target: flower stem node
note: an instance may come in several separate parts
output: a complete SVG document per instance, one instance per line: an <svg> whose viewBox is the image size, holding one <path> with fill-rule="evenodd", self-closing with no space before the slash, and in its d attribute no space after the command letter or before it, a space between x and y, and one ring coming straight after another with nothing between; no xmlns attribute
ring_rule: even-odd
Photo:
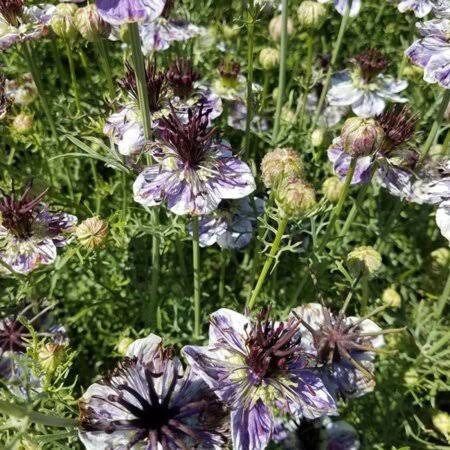
<svg viewBox="0 0 450 450"><path fill-rule="evenodd" d="M75 14L77 11L77 6L72 3L61 3L56 6L55 12L50 22L51 27L56 35L69 41L76 39L78 32L75 21Z"/></svg>
<svg viewBox="0 0 450 450"><path fill-rule="evenodd" d="M299 154L292 148L277 148L269 152L265 155L261 163L262 180L267 188L274 187L282 180L288 178L301 177L303 170L303 166Z"/></svg>
<svg viewBox="0 0 450 450"><path fill-rule="evenodd" d="M347 260L347 264L349 269L354 276L359 276L362 272L370 275L375 274L381 268L382 260L380 253L371 246L361 246L356 248L348 254Z"/></svg>
<svg viewBox="0 0 450 450"><path fill-rule="evenodd" d="M83 38L90 42L94 42L98 38L106 38L109 34L111 30L111 26L101 18L95 4L89 4L78 9L75 13L75 24L79 32Z"/></svg>
<svg viewBox="0 0 450 450"><path fill-rule="evenodd" d="M401 305L401 297L397 291L393 288L391 287L384 290L382 296L382 303L392 308L399 308Z"/></svg>
<svg viewBox="0 0 450 450"><path fill-rule="evenodd" d="M345 152L354 157L361 157L373 154L381 147L384 139L384 132L374 119L366 119L358 117L353 117L346 120L342 128L341 136Z"/></svg>
<svg viewBox="0 0 450 450"><path fill-rule="evenodd" d="M289 179L279 184L276 190L276 202L282 213L282 215L288 218L293 218L300 217L313 208L316 204L316 197L314 189L304 181L299 179Z"/></svg>
<svg viewBox="0 0 450 450"><path fill-rule="evenodd" d="M278 49L270 47L266 47L261 50L259 57L259 61L262 67L266 70L271 70L278 66L280 58L280 55Z"/></svg>
<svg viewBox="0 0 450 450"><path fill-rule="evenodd" d="M269 24L269 33L273 40L277 42L280 41L281 37L282 25L282 17L283 16L279 15L272 18ZM288 35L290 35L294 32L294 27L293 22L291 18L288 18L287 27L287 31Z"/></svg>
<svg viewBox="0 0 450 450"><path fill-rule="evenodd" d="M305 0L301 2L297 10L298 19L301 29L308 30L318 30L323 24L327 15L327 11L326 7L322 4L314 0Z"/></svg>
<svg viewBox="0 0 450 450"><path fill-rule="evenodd" d="M343 187L344 189L344 184L337 176L333 176L326 179L322 186L322 191L326 199L333 203L337 203L339 200L342 193Z"/></svg>
<svg viewBox="0 0 450 450"><path fill-rule="evenodd" d="M103 244L107 236L108 232L108 224L104 220L97 216L95 216L85 220L79 224L76 228L75 233L81 246L91 249L97 248Z"/></svg>

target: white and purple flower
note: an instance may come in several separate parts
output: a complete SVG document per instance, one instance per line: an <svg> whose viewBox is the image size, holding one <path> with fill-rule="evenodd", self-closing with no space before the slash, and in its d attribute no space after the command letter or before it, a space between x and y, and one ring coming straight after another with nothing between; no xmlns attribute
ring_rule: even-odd
<svg viewBox="0 0 450 450"><path fill-rule="evenodd" d="M208 387L206 383L189 370L184 371L179 359L171 355L171 350L163 347L161 339L152 334L145 338L137 340L130 345L122 362L108 377L90 386L79 401L80 415L79 436L86 449L91 450L123 449L140 448L173 450L183 448L193 448L206 450L223 448L227 438L226 413L222 405Z"/></svg>
<svg viewBox="0 0 450 450"><path fill-rule="evenodd" d="M374 49L371 49L356 56L354 60L356 67L356 71L344 70L335 74L332 79L331 83L331 87L327 95L328 103L333 106L350 106L355 114L362 118L372 117L380 114L385 110L387 100L398 103L403 103L408 100L398 94L408 87L408 83L404 80L397 80L391 76L383 74L388 65L386 57L380 52Z"/></svg>
<svg viewBox="0 0 450 450"><path fill-rule="evenodd" d="M307 418L312 419L336 412L336 403L325 387L318 371L303 347L299 333L300 322L295 317L285 322L275 322L269 319L267 311L263 311L255 320L228 309L220 309L210 316L209 346L185 346L183 351L195 373L202 377L216 394L231 410L231 427L233 448L240 450L262 450L268 445L275 428L275 413L279 412L299 418Z"/></svg>
<svg viewBox="0 0 450 450"><path fill-rule="evenodd" d="M318 0L319 3L328 3L333 2L335 8L339 14L344 15L348 7L349 9L349 16L354 17L358 15L360 11L361 7L361 0Z"/></svg>
<svg viewBox="0 0 450 450"><path fill-rule="evenodd" d="M124 24L136 22L152 21L158 18L164 11L166 0L96 0L96 4L99 14L103 20L113 25L119 26Z"/></svg>
<svg viewBox="0 0 450 450"><path fill-rule="evenodd" d="M233 155L229 144L216 138L216 130L209 126L209 111L201 107L195 110L189 110L187 120L180 119L174 111L159 121L159 140L154 143L152 154L157 163L146 168L137 178L133 187L135 201L145 206L154 206L165 202L169 210L178 215L202 215L211 213L216 209L222 199L238 199L248 195L255 190L255 182L249 166Z"/></svg>
<svg viewBox="0 0 450 450"><path fill-rule="evenodd" d="M361 396L373 390L375 383L373 378L375 350L384 345L384 341L381 328L369 319L360 319L356 317L347 317L342 313L335 315L327 308L317 303L312 303L296 308L292 313L302 322L301 332L304 337L304 344L310 353L316 356L321 366L323 379L328 390L337 397L352 398Z"/></svg>
<svg viewBox="0 0 450 450"><path fill-rule="evenodd" d="M416 17L421 18L425 17L432 12L435 5L433 0L401 0L398 5L398 10L402 13L409 11L413 11Z"/></svg>
<svg viewBox="0 0 450 450"><path fill-rule="evenodd" d="M27 274L42 265L52 264L56 259L58 247L64 247L67 243L67 235L77 223L77 217L66 213L50 211L47 205L41 202L45 192L33 198L31 194L31 185L25 189L23 194L19 197L14 194L4 195L0 203L0 260L4 263L0 271L4 274L10 274L10 269L16 273Z"/></svg>
<svg viewBox="0 0 450 450"><path fill-rule="evenodd" d="M445 89L450 89L450 36L448 31L450 28L450 18L431 20L417 25L420 33L423 37L415 42L407 49L405 53L411 60L416 65L424 69L424 80L429 83L437 83Z"/></svg>
<svg viewBox="0 0 450 450"><path fill-rule="evenodd" d="M264 203L262 199L245 197L241 199L231 201L227 200L222 200L217 209L213 214L202 216L199 221L199 242L202 247L210 246L216 243L223 249L241 249L249 244L253 236L253 231L258 217L262 214L264 207Z"/></svg>
<svg viewBox="0 0 450 450"><path fill-rule="evenodd" d="M55 6L48 4L42 4L31 6L24 6L23 0L0 1L0 51L5 50L16 44L27 41L39 39L49 33L49 22L55 10Z"/></svg>

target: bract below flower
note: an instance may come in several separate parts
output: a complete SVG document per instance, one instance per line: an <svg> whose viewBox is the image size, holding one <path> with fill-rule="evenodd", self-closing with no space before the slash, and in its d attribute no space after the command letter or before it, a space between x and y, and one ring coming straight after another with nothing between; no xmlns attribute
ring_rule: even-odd
<svg viewBox="0 0 450 450"><path fill-rule="evenodd" d="M260 450L266 447L273 434L275 425L274 413L279 412L296 417L315 418L336 412L336 404L324 385L318 371L312 365L302 345L298 331L299 322L293 318L285 322L275 322L270 320L266 311L254 320L229 309L220 309L211 315L208 346L185 346L183 351L192 367L193 371L199 374L219 397L223 401L231 408L231 426L233 442L233 448L241 450Z"/></svg>
<svg viewBox="0 0 450 450"><path fill-rule="evenodd" d="M103 20L113 25L120 25L134 22L153 21L161 15L164 9L166 1L164 0L96 0L96 4L99 14Z"/></svg>
<svg viewBox="0 0 450 450"><path fill-rule="evenodd" d="M160 119L160 140L154 144L153 156L159 163L148 167L138 176L133 187L135 201L146 206L154 206L166 201L169 210L178 215L201 215L208 214L215 210L222 199L237 199L249 195L256 187L252 173L247 164L234 157L228 144L215 138L215 130L209 127L209 113L201 108L195 111L189 110L187 122L183 121L172 111L168 117Z"/></svg>
<svg viewBox="0 0 450 450"><path fill-rule="evenodd" d="M223 448L226 439L225 412L221 404L203 381L191 371L184 371L179 358L171 358L171 351L164 348L159 337L152 334L145 338L137 340L130 345L123 361L108 377L90 386L79 401L80 417L79 437L88 450L127 449L162 449L175 450L180 448L213 449Z"/></svg>
<svg viewBox="0 0 450 450"><path fill-rule="evenodd" d="M318 0L319 3L329 3L332 1L336 10L337 10L339 14L344 15L347 8L350 2L350 8L349 13L350 17L354 17L358 15L360 11L361 7L361 0Z"/></svg>

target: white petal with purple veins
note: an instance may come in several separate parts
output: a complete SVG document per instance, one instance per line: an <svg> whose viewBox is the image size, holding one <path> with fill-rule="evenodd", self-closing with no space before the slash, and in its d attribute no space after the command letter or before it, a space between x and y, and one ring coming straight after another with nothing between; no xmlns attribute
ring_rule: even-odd
<svg viewBox="0 0 450 450"><path fill-rule="evenodd" d="M446 239L450 241L450 201L445 201L439 205L439 207L436 212L436 222L439 228L441 233Z"/></svg>
<svg viewBox="0 0 450 450"><path fill-rule="evenodd" d="M350 72L345 70L337 73L332 77L331 86L327 94L328 104L336 106L349 106L361 99L364 92L356 87L353 82Z"/></svg>
<svg viewBox="0 0 450 450"><path fill-rule="evenodd" d="M385 100L376 92L369 92L364 93L360 99L352 104L352 109L355 114L360 117L365 118L373 117L378 115L382 113L386 105Z"/></svg>

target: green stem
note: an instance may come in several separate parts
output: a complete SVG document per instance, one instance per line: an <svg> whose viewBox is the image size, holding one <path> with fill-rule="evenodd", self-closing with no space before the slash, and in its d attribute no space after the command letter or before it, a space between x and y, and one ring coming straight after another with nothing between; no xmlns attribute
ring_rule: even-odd
<svg viewBox="0 0 450 450"><path fill-rule="evenodd" d="M75 67L72 55L72 51L70 47L69 42L65 42L66 49L66 53L69 63L69 68L72 87L73 93L75 100L77 111L80 112L80 105L79 92L77 80L75 71Z"/></svg>
<svg viewBox="0 0 450 450"><path fill-rule="evenodd" d="M282 217L284 218L279 219L277 231L273 242L271 248L270 252L265 262L261 272L258 278L256 285L253 290L250 298L247 304L248 309L252 309L254 305L258 295L261 290L267 276L275 258L278 252L288 221L287 217Z"/></svg>
<svg viewBox="0 0 450 450"><path fill-rule="evenodd" d="M450 89L445 89L443 96L438 112L427 139L423 147L421 157L421 162L427 156L435 140L440 128L446 110L450 100Z"/></svg>
<svg viewBox="0 0 450 450"><path fill-rule="evenodd" d="M159 281L160 265L160 237L155 233L152 237L152 260L151 283L150 301L150 305L152 305L152 311L148 316L151 324L156 324L157 329L161 330L162 326L161 319L162 316L160 311L161 307L159 299L158 290ZM156 226L158 223L157 211L152 211L156 214L151 218Z"/></svg>
<svg viewBox="0 0 450 450"><path fill-rule="evenodd" d="M134 72L135 72L136 82L138 94L138 98L141 115L143 121L144 135L147 140L150 139L151 133L151 116L147 88L145 69L145 63L141 48L141 40L137 23L129 23L128 27Z"/></svg>
<svg viewBox="0 0 450 450"><path fill-rule="evenodd" d="M367 309L369 297L369 292L368 275L365 271L362 275L361 281L362 285L362 303L361 310L362 314L366 314L367 313Z"/></svg>
<svg viewBox="0 0 450 450"><path fill-rule="evenodd" d="M111 68L108 55L107 48L104 42L100 37L96 36L94 40L94 45L104 73L106 80L107 87L111 98L114 98L115 92Z"/></svg>
<svg viewBox="0 0 450 450"><path fill-rule="evenodd" d="M357 160L356 158L352 158L344 183L344 185L340 197L336 206L333 210L331 216L330 221L326 229L325 234L318 249L319 251L323 250L325 246L328 242L330 235L333 231L337 220L340 216L342 211L343 206L347 197L349 189L355 170Z"/></svg>
<svg viewBox="0 0 450 450"><path fill-rule="evenodd" d="M445 286L443 291L438 301L435 313L436 320L437 319L438 321L441 317L450 296L450 269L449 267L449 271Z"/></svg>
<svg viewBox="0 0 450 450"><path fill-rule="evenodd" d="M281 14L282 18L281 23L281 40L279 72L279 76L277 100L272 139L272 144L276 144L279 132L281 116L284 98L284 93L286 82L286 72L287 52L288 34L287 30L288 18L288 0L282 0L282 10Z"/></svg>
<svg viewBox="0 0 450 450"><path fill-rule="evenodd" d="M307 44L307 70L305 80L305 89L302 95L300 110L299 110L297 118L299 128L301 131L303 122L304 114L306 109L307 101L309 90L309 85L311 81L312 73L313 60L313 56L314 36L309 34Z"/></svg>
<svg viewBox="0 0 450 450"><path fill-rule="evenodd" d="M340 28L338 34L337 39L334 46L330 63L323 85L321 93L315 114L312 123L313 130L316 126L320 115L322 111L329 88L333 71L340 51L344 35L347 28L348 23L350 15L351 5L351 0L348 2L341 20Z"/></svg>
<svg viewBox="0 0 450 450"><path fill-rule="evenodd" d="M76 422L74 419L58 417L37 412L16 404L13 404L6 401L0 400L0 411L10 416L21 418L28 418L31 422L47 426L58 427L76 427Z"/></svg>
<svg viewBox="0 0 450 450"><path fill-rule="evenodd" d="M253 79L254 69L253 65L254 61L254 26L255 22L254 15L254 0L249 0L247 10L247 15L248 19L247 24L247 38L248 42L247 59L246 96L246 104L247 108L246 125L244 143L245 154L248 155L249 151L251 137L250 130L251 124L253 117L253 93L252 89L253 85Z"/></svg>
<svg viewBox="0 0 450 450"><path fill-rule="evenodd" d="M200 273L200 258L199 235L199 221L198 217L194 217L192 225L193 229L193 236L192 240L193 248L193 266L194 288L194 338L199 340L201 333L201 329L200 310L201 306L200 302L201 298Z"/></svg>
<svg viewBox="0 0 450 450"><path fill-rule="evenodd" d="M222 250L221 254L220 255L220 265L221 263L220 271L219 288L218 292L219 300L220 304L223 301L225 292L225 281L226 271L228 260L228 256L225 250Z"/></svg>
<svg viewBox="0 0 450 450"><path fill-rule="evenodd" d="M57 133L54 120L50 111L49 105L43 89L42 81L40 77L40 72L37 66L35 61L33 52L29 42L25 42L23 45L23 53L36 86L40 102L45 115L52 134L54 139L57 140Z"/></svg>

